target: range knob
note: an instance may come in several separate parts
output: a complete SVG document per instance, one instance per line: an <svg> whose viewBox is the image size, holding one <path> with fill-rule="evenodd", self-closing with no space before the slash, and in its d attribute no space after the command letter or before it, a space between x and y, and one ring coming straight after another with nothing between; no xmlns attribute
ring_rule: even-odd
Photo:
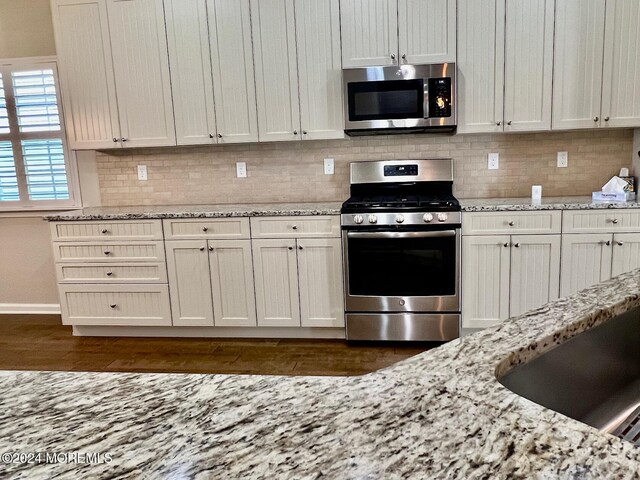
<svg viewBox="0 0 640 480"><path fill-rule="evenodd" d="M354 223L357 224L362 224L364 220L363 216L361 215L355 215L353 219Z"/></svg>
<svg viewBox="0 0 640 480"><path fill-rule="evenodd" d="M439 222L443 222L447 221L448 217L449 216L445 213L438 213L437 216Z"/></svg>
<svg viewBox="0 0 640 480"><path fill-rule="evenodd" d="M424 222L429 223L433 220L433 214L429 213L425 213L423 216L423 218Z"/></svg>
<svg viewBox="0 0 640 480"><path fill-rule="evenodd" d="M405 220L404 215L400 214L397 214L395 218L396 223L403 223Z"/></svg>
<svg viewBox="0 0 640 480"><path fill-rule="evenodd" d="M372 224L376 224L378 220L377 216L372 214L368 216L368 222Z"/></svg>

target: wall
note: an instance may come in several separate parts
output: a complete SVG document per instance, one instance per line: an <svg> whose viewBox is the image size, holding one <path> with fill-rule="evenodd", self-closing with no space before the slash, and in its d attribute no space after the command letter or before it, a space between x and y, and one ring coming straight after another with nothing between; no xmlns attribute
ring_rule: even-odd
<svg viewBox="0 0 640 480"><path fill-rule="evenodd" d="M530 196L533 183L543 185L543 196L588 195L597 190L622 167L631 167L633 130L605 130L556 133L484 135L430 135L365 137L330 141L296 142L137 151L101 152L97 156L101 198L104 205L169 204L336 201L346 200L349 191L348 166L350 162L377 159L392 159L450 157L454 159L455 193L459 198ZM500 170L487 171L487 156L489 152L500 152ZM335 158L335 176L323 175L322 164L324 157ZM248 179L238 179L235 175L235 161L247 161ZM556 168L557 151L569 151L569 168ZM137 164L147 164L149 181L137 181Z"/></svg>
<svg viewBox="0 0 640 480"><path fill-rule="evenodd" d="M0 0L0 59L7 58L45 56L55 55L55 49L53 29L49 0Z"/></svg>

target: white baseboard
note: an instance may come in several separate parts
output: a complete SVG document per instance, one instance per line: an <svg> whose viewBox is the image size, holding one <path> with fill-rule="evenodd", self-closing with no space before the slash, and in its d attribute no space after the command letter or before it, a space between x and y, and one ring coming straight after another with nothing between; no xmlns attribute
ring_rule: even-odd
<svg viewBox="0 0 640 480"><path fill-rule="evenodd" d="M0 314L61 314L61 309L59 304L20 304L0 303Z"/></svg>

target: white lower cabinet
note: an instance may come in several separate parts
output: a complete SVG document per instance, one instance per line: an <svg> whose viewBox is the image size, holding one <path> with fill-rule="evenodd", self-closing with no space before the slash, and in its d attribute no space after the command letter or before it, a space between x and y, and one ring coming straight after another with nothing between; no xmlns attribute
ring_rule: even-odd
<svg viewBox="0 0 640 480"><path fill-rule="evenodd" d="M251 245L249 240L224 240L220 241L188 240L166 241L168 275L171 295L173 326L256 326L256 320L253 281L253 269L251 255Z"/></svg>
<svg viewBox="0 0 640 480"><path fill-rule="evenodd" d="M561 235L488 235L486 236L467 236L462 239L462 320L464 328L484 328L542 305L558 297L559 291Z"/></svg>
<svg viewBox="0 0 640 480"><path fill-rule="evenodd" d="M255 265L256 296L258 319L258 326L344 327L344 312L342 286L342 266L341 243L340 238L309 238L299 239L261 239L253 240L253 253Z"/></svg>

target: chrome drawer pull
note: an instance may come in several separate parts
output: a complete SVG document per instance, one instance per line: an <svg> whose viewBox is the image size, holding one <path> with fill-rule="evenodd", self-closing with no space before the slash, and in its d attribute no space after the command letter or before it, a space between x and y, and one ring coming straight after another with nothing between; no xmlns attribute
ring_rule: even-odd
<svg viewBox="0 0 640 480"><path fill-rule="evenodd" d="M111 253L111 251L107 250L105 250L104 253L106 255L110 255Z"/></svg>
<svg viewBox="0 0 640 480"><path fill-rule="evenodd" d="M117 304L110 304L110 308L115 309L117 306Z"/></svg>
<svg viewBox="0 0 640 480"><path fill-rule="evenodd" d="M613 219L610 221L614 224L618 224L618 219Z"/></svg>
<svg viewBox="0 0 640 480"><path fill-rule="evenodd" d="M109 230L105 228L101 230L102 235L103 234L105 234L109 233Z"/></svg>
<svg viewBox="0 0 640 480"><path fill-rule="evenodd" d="M204 226L203 228L202 226L202 231L205 232L207 232L208 231L208 227Z"/></svg>
<svg viewBox="0 0 640 480"><path fill-rule="evenodd" d="M111 275L112 277L113 273L112 271L108 271L107 273L106 271L106 275L110 277Z"/></svg>

